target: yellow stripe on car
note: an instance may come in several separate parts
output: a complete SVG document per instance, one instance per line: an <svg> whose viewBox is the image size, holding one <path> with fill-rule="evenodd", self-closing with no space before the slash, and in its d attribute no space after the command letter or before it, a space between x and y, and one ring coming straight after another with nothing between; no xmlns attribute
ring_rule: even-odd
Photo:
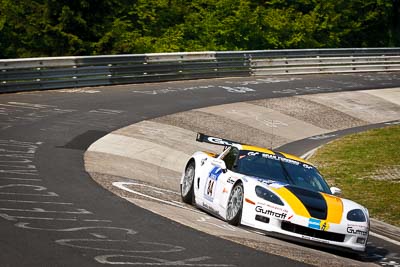
<svg viewBox="0 0 400 267"><path fill-rule="evenodd" d="M203 153L204 153L211 157L215 158L217 155L217 154L211 152L203 151Z"/></svg>
<svg viewBox="0 0 400 267"><path fill-rule="evenodd" d="M337 197L333 196L324 193L320 193L324 198L327 204L328 209L327 212L327 217L326 221L337 224L340 224L342 218L343 210L343 204L341 199Z"/></svg>
<svg viewBox="0 0 400 267"><path fill-rule="evenodd" d="M294 212L297 215L309 218L311 217L309 213L301 201L290 191L284 187L280 187L282 188L270 188L273 190L283 199L287 202Z"/></svg>

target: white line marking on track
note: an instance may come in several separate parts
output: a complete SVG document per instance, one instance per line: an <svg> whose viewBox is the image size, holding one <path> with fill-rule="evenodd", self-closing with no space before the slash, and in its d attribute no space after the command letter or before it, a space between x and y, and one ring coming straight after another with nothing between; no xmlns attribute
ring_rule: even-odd
<svg viewBox="0 0 400 267"><path fill-rule="evenodd" d="M154 200L159 202L177 207L188 210L197 212L197 210L191 209L179 204L174 203L170 201L166 201L158 198L147 195L131 189L130 189L125 186L132 185L143 185L141 184L129 182L114 182L113 185L114 186L120 189L137 195ZM158 189L161 190L165 190L163 189Z"/></svg>
<svg viewBox="0 0 400 267"><path fill-rule="evenodd" d="M69 228L55 229L45 228L29 227L30 223L24 222L19 222L15 224L16 227L33 230L47 231L64 232L76 232L86 230L100 229L105 230L105 229L110 230L121 230L125 232L125 234L133 235L139 233L136 231L131 229L109 226L89 226L79 227Z"/></svg>
<svg viewBox="0 0 400 267"><path fill-rule="evenodd" d="M216 227L221 229L229 231L235 232L240 228L237 228L233 226L223 222L219 221L218 222L218 223L211 222L208 220L212 219L211 217L207 216L203 217L199 217L201 218L197 219L197 222L205 223Z"/></svg>
<svg viewBox="0 0 400 267"><path fill-rule="evenodd" d="M369 231L371 232L369 232L370 235L386 241L394 244L398 246L400 246L400 242L392 239L388 237L378 234L374 232Z"/></svg>
<svg viewBox="0 0 400 267"><path fill-rule="evenodd" d="M11 163L32 163L32 161L27 159L22 159L24 160L14 161L4 161L0 160L0 162ZM24 151L23 153L25 153Z"/></svg>
<svg viewBox="0 0 400 267"><path fill-rule="evenodd" d="M1 217L7 220L11 221L15 221L18 219L38 220L42 220L57 221L76 221L79 219L75 218L57 218L39 217L35 217L17 216L12 216L4 213L0 213L0 217Z"/></svg>
<svg viewBox="0 0 400 267"><path fill-rule="evenodd" d="M0 202L8 202L23 203L40 204L47 204L64 205L73 205L73 203L61 202L47 202L37 201L21 200L14 200L4 199L0 199Z"/></svg>
<svg viewBox="0 0 400 267"><path fill-rule="evenodd" d="M319 147L315 148L311 150L308 151L302 155L300 157L306 160L307 160L317 151Z"/></svg>
<svg viewBox="0 0 400 267"><path fill-rule="evenodd" d="M100 109L96 110L90 110L89 113L97 113L101 114L114 115L123 113L125 111L119 110L103 109Z"/></svg>
<svg viewBox="0 0 400 267"><path fill-rule="evenodd" d="M0 179L14 180L25 181L42 181L42 179L37 179L21 178L5 177L0 177Z"/></svg>
<svg viewBox="0 0 400 267"><path fill-rule="evenodd" d="M29 158L33 158L33 155L29 154L25 152L23 152L19 154L4 154L0 155L2 157L18 158L22 158L26 159Z"/></svg>
<svg viewBox="0 0 400 267"><path fill-rule="evenodd" d="M0 185L0 189L4 188L23 187L32 188L33 191L43 191L47 190L47 188L42 186L25 184L10 184L1 186ZM44 196L59 197L57 196L59 195L54 192L48 192L45 194L35 194L25 193L7 192L0 192L0 194L11 195L20 195L39 196Z"/></svg>
<svg viewBox="0 0 400 267"><path fill-rule="evenodd" d="M0 104L0 106L5 106L7 107L20 108L33 109L36 110L40 108L30 107L26 107L18 105L14 105Z"/></svg>
<svg viewBox="0 0 400 267"><path fill-rule="evenodd" d="M14 165L0 164L0 167L16 168L29 169L36 169L36 166L34 165L24 165L26 166L18 165ZM16 151L12 151L10 152L16 153L17 153ZM0 148L0 152L4 152L1 150ZM7 151L9 152L11 151Z"/></svg>
<svg viewBox="0 0 400 267"><path fill-rule="evenodd" d="M90 219L86 219L82 221L89 222L113 222L110 220L104 220Z"/></svg>
<svg viewBox="0 0 400 267"><path fill-rule="evenodd" d="M92 214L91 212L84 209L78 209L75 211L55 211L45 210L41 208L23 209L2 208L0 208L0 209L0 210L5 211L14 211L21 212L46 213L54 213L73 214Z"/></svg>
<svg viewBox="0 0 400 267"><path fill-rule="evenodd" d="M60 239L55 241L57 244L70 247L87 249L99 251L110 251L128 253L167 253L180 252L185 250L184 247L154 242L145 242L141 241L134 243L140 245L140 247L146 246L150 248L146 250L146 247L142 249L121 249L107 248L112 246L111 245L105 248L99 247L93 247L86 245L80 245L79 243L81 242L85 244L96 243L96 242L102 244L109 243L109 244L121 242L127 243L129 241L127 240L103 239L93 239L81 238L77 239ZM158 245L159 249L156 249Z"/></svg>
<svg viewBox="0 0 400 267"><path fill-rule="evenodd" d="M93 236L99 238L107 238L107 236L95 233L89 233Z"/></svg>
<svg viewBox="0 0 400 267"><path fill-rule="evenodd" d="M395 121L391 122L387 122L383 124L390 125L399 125L400 123L400 121Z"/></svg>
<svg viewBox="0 0 400 267"><path fill-rule="evenodd" d="M23 175L32 175L37 176L38 174L37 175L37 170L0 170L0 173L18 174Z"/></svg>
<svg viewBox="0 0 400 267"><path fill-rule="evenodd" d="M8 104L15 105L19 107L34 108L38 109L43 108L51 108L56 106L48 105L36 104L20 102L8 102Z"/></svg>
<svg viewBox="0 0 400 267"><path fill-rule="evenodd" d="M12 193L4 192L0 192L0 194L5 195L17 195L32 196L36 196L53 197L59 197L57 196L59 195L54 192L49 192L46 194L37 194L21 193Z"/></svg>
<svg viewBox="0 0 400 267"><path fill-rule="evenodd" d="M100 255L95 257L96 261L103 264L118 265L125 265L148 266L192 266L215 267L231 267L236 265L227 264L205 263L201 263L199 262L211 259L211 257L206 256L173 261L158 258L130 255L124 255L116 254L114 255ZM111 261L111 258L131 258L136 260L134 261ZM136 261L141 259L141 262Z"/></svg>
<svg viewBox="0 0 400 267"><path fill-rule="evenodd" d="M307 139L314 140L322 140L330 138L337 136L337 134L320 134L322 135L318 135L310 137Z"/></svg>
<svg viewBox="0 0 400 267"><path fill-rule="evenodd" d="M147 187L153 189L155 193L156 192L158 193L165 194L162 191L178 195L181 195L178 192L166 189L161 188L148 185L144 184L136 183L132 182L129 184L138 186Z"/></svg>

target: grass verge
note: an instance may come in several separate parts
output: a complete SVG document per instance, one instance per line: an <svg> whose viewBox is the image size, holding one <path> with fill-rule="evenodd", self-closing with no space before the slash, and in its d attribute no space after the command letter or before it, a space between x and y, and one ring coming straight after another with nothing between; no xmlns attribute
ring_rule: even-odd
<svg viewBox="0 0 400 267"><path fill-rule="evenodd" d="M329 184L338 187L342 189L342 197L350 199L359 203L369 208L370 216L393 225L400 226L400 126L391 126L384 128L371 130L361 133L350 135L331 142L319 149L309 160L316 165Z"/></svg>

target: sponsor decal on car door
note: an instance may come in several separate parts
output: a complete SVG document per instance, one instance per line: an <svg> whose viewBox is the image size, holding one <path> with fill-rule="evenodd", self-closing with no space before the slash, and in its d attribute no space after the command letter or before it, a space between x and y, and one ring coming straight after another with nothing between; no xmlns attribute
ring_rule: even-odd
<svg viewBox="0 0 400 267"><path fill-rule="evenodd" d="M222 173L222 169L218 167L214 167L210 172L206 180L206 182L204 190L204 198L211 202L215 201L214 200L216 190L217 186L217 182L219 177Z"/></svg>

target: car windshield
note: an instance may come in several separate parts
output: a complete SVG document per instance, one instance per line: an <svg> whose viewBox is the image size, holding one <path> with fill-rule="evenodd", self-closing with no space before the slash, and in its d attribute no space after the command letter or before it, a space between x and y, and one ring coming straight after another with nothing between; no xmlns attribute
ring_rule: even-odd
<svg viewBox="0 0 400 267"><path fill-rule="evenodd" d="M258 177L267 180L272 180L286 184L289 184L305 188L310 190L323 192L331 194L329 187L316 168L310 165L290 159L264 153L242 150L239 154L238 159L234 167L234 171L245 175Z"/></svg>

